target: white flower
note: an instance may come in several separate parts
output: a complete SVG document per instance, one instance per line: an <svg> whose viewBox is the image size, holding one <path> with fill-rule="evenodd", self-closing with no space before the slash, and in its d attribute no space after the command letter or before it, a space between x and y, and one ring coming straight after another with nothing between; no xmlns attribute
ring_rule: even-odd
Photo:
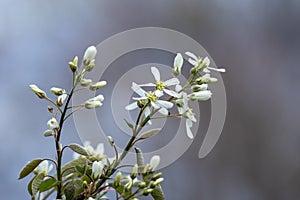
<svg viewBox="0 0 300 200"><path fill-rule="evenodd" d="M192 100L205 101L210 99L212 95L212 92L208 90L206 90L202 91L194 92L188 95L188 98Z"/></svg>
<svg viewBox="0 0 300 200"><path fill-rule="evenodd" d="M59 125L56 119L57 118L52 117L47 123L48 128L52 130L59 128Z"/></svg>
<svg viewBox="0 0 300 200"><path fill-rule="evenodd" d="M212 78L210 74L204 74L203 76L196 79L195 81L201 83L201 84L204 83L214 83L218 81L218 79L213 77Z"/></svg>
<svg viewBox="0 0 300 200"><path fill-rule="evenodd" d="M41 98L41 99L46 97L46 93L35 85L33 84L29 85L29 86L34 93L40 98Z"/></svg>
<svg viewBox="0 0 300 200"><path fill-rule="evenodd" d="M208 84L203 84L199 85L194 85L190 88L195 92L207 90L208 86Z"/></svg>
<svg viewBox="0 0 300 200"><path fill-rule="evenodd" d="M162 93L164 92L171 96L176 97L178 98L180 95L174 91L167 89L166 88L166 87L179 84L180 83L178 79L176 78L172 78L166 81L162 81L161 79L159 70L155 67L151 67L151 71L155 79L156 83L150 83L139 85L142 86L154 86L157 88L155 89L162 92Z"/></svg>
<svg viewBox="0 0 300 200"><path fill-rule="evenodd" d="M143 90L140 86L133 82L131 87L135 93L136 93L141 96L137 98L134 97L133 99L136 100L148 100L153 108L156 109L160 109L158 110L161 114L166 115L168 115L168 110L166 109L169 109L173 107L173 103L167 101L161 100L159 100L159 97L162 95L161 92L157 91L153 92L147 92ZM136 108L138 108L138 106L137 102L135 102L126 106L126 110L132 110ZM147 117L150 113L151 112L149 107L148 107L146 108L145 109L145 117Z"/></svg>
<svg viewBox="0 0 300 200"><path fill-rule="evenodd" d="M88 61L92 61L95 57L97 53L97 50L95 46L91 46L87 48L84 55L84 60Z"/></svg>
<svg viewBox="0 0 300 200"><path fill-rule="evenodd" d="M87 100L85 103L85 108L90 109L96 108L102 106L103 104L102 102L104 101L104 97L103 95L99 95L97 96Z"/></svg>
<svg viewBox="0 0 300 200"><path fill-rule="evenodd" d="M88 154L89 156L93 156L97 159L101 159L105 157L104 154L104 147L103 143L99 143L96 148L95 150L91 145L89 141L85 141L87 142L84 142L84 148ZM79 154L75 153L74 152L73 157L74 159L78 159L80 156Z"/></svg>
<svg viewBox="0 0 300 200"><path fill-rule="evenodd" d="M94 198L90 197L89 196L88 200L96 200Z"/></svg>
<svg viewBox="0 0 300 200"><path fill-rule="evenodd" d="M58 106L62 106L64 102L68 95L67 94L65 90L63 90L61 95L58 96L57 101L58 102L56 102Z"/></svg>
<svg viewBox="0 0 300 200"><path fill-rule="evenodd" d="M42 174L46 175L53 169L53 165L51 163L49 166L49 162L46 160L42 161L35 169L34 172L36 172L37 174L44 173Z"/></svg>
<svg viewBox="0 0 300 200"><path fill-rule="evenodd" d="M149 165L150 163L151 170L153 170L154 171L158 166L160 162L160 156L156 155L154 155L151 159Z"/></svg>
<svg viewBox="0 0 300 200"><path fill-rule="evenodd" d="M208 57L206 57L203 59L200 57L198 57L194 54L190 52L188 52L184 53L190 57L188 60L189 63L196 67L198 67L198 68L203 70L203 72L208 73L210 73L210 70L221 72L225 72L226 70L223 68L220 69L216 68L209 67L210 63L210 61Z"/></svg>
<svg viewBox="0 0 300 200"><path fill-rule="evenodd" d="M103 169L104 166L102 162L98 161L94 161L92 165L92 175L94 179L96 179L100 177L102 173Z"/></svg>
<svg viewBox="0 0 300 200"><path fill-rule="evenodd" d="M194 118L195 112L194 114L192 110L188 105L188 97L187 93L183 92L179 93L182 95L182 99L178 99L177 102L178 102L178 106L177 106L179 114L181 114L186 120L186 130L187 136L191 139L195 138L194 137L191 130L193 123L197 121L195 117ZM182 87L179 85L176 86L176 91L178 91L178 92L182 90Z"/></svg>
<svg viewBox="0 0 300 200"><path fill-rule="evenodd" d="M178 52L174 60L173 67L174 67L173 72L175 76L179 75L181 73L181 69L183 64L183 58L181 54L179 53Z"/></svg>

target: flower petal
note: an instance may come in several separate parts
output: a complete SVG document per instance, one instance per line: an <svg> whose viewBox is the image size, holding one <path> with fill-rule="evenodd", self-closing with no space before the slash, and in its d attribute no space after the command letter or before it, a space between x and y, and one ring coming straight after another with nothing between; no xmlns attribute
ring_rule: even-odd
<svg viewBox="0 0 300 200"><path fill-rule="evenodd" d="M164 89L164 93L165 91L168 95L178 98L182 97L181 96L181 95L174 91L166 89Z"/></svg>
<svg viewBox="0 0 300 200"><path fill-rule="evenodd" d="M140 95L141 97L145 97L146 95L146 93L140 86L133 82L132 85L132 87L131 87L133 91Z"/></svg>
<svg viewBox="0 0 300 200"><path fill-rule="evenodd" d="M151 67L151 71L156 81L160 81L160 74L159 70L155 67L153 67L155 66Z"/></svg>
<svg viewBox="0 0 300 200"><path fill-rule="evenodd" d="M168 115L169 113L167 109L162 107L158 112L159 112L163 115Z"/></svg>
<svg viewBox="0 0 300 200"><path fill-rule="evenodd" d="M198 57L194 54L190 52L185 52L186 55L190 57L196 61L198 60Z"/></svg>
<svg viewBox="0 0 300 200"><path fill-rule="evenodd" d="M172 78L164 82L166 86L178 85L180 82L177 78Z"/></svg>
<svg viewBox="0 0 300 200"><path fill-rule="evenodd" d="M138 107L137 102L133 102L135 103L132 103L126 106L125 109L128 110L132 110Z"/></svg>
<svg viewBox="0 0 300 200"><path fill-rule="evenodd" d="M217 68L207 67L208 69L219 72L225 72L227 71L223 68L219 68L221 69Z"/></svg>
<svg viewBox="0 0 300 200"><path fill-rule="evenodd" d="M148 86L157 86L153 83L147 83L145 84L140 84L139 86L143 87Z"/></svg>
<svg viewBox="0 0 300 200"><path fill-rule="evenodd" d="M161 100L157 100L157 104L158 104L163 107L169 109L173 107L173 103L167 101Z"/></svg>
<svg viewBox="0 0 300 200"><path fill-rule="evenodd" d="M191 130L192 125L192 121L190 120L186 120L186 128L187 136L191 139L195 138L194 137Z"/></svg>
<svg viewBox="0 0 300 200"><path fill-rule="evenodd" d="M194 66L197 66L198 64L198 62L190 58L189 57L188 62Z"/></svg>

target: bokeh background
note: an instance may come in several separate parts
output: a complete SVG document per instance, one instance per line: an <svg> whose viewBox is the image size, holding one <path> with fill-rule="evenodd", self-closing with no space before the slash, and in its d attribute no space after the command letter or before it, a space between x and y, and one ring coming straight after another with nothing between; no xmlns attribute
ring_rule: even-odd
<svg viewBox="0 0 300 200"><path fill-rule="evenodd" d="M202 127L189 150L178 160L170 166L162 170L166 179L163 184L167 199L235 200L297 200L300 196L300 160L299 156L300 146L299 109L300 95L299 91L300 79L299 59L300 51L300 0L233 0L229 1L219 0L157 0L149 1L127 0L120 1L96 0L85 1L75 0L70 1L0 0L0 85L1 89L0 108L0 160L0 185L1 199L28 199L26 188L27 180L17 181L19 171L27 161L37 157L55 156L49 149L53 149L53 142L49 139L44 139L42 135L49 117L46 113L46 103L38 100L27 87L31 83L36 83L42 88L50 88L54 83L58 86L68 85L71 81L67 64L75 55L82 55L86 47L96 44L117 33L133 28L149 26L162 27L176 30L186 34L198 41L210 53L217 65L227 67L227 73L223 75L228 101L228 110L225 126L221 137L213 151L201 161L197 156L208 121L203 116ZM63 138L66 143L81 142L71 120L65 129L66 133Z"/></svg>

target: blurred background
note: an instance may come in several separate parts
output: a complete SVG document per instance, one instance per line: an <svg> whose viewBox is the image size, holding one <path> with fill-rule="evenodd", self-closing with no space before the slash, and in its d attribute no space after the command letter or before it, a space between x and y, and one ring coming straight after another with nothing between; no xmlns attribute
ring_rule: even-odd
<svg viewBox="0 0 300 200"><path fill-rule="evenodd" d="M219 141L211 153L204 159L198 159L198 152L206 130L209 116L202 118L201 127L191 147L182 157L170 166L162 170L165 178L163 185L167 199L234 200L279 200L284 199L295 200L300 198L300 160L299 156L300 146L299 109L300 95L299 91L300 79L299 59L300 51L300 1L294 0L234 0L230 1L216 0L157 0L149 1L127 0L120 1L96 0L85 1L75 0L70 1L2 0L0 4L0 86L2 91L0 101L0 155L1 199L29 199L26 184L29 179L17 181L18 173L27 161L37 157L54 157L53 141L42 136L49 118L46 109L47 104L36 98L27 86L34 82L44 89L52 87L54 82L56 86L67 86L71 80L67 63L76 55L82 55L88 46L94 45L119 32L134 28L150 26L167 28L179 31L195 39L207 50L218 66L226 67L227 71L223 76L227 94L228 110L224 129ZM81 142L76 132L73 121L70 121L65 129L66 134L62 137L65 143ZM154 58L153 62L158 62L159 58ZM66 160L72 156L68 154Z"/></svg>

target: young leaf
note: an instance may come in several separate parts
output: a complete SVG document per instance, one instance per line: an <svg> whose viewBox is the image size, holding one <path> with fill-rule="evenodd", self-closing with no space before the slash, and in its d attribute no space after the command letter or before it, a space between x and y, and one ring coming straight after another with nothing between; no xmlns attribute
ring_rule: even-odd
<svg viewBox="0 0 300 200"><path fill-rule="evenodd" d="M76 168L74 167L79 166L81 166L86 164L87 160L85 157L81 157L77 159L69 162L62 167L63 176L66 176L70 174L71 173L72 173L76 172Z"/></svg>
<svg viewBox="0 0 300 200"><path fill-rule="evenodd" d="M32 196L32 183L36 176L34 176L30 181L28 184L27 189L29 194Z"/></svg>
<svg viewBox="0 0 300 200"><path fill-rule="evenodd" d="M42 183L45 176L43 173L41 173L37 175L34 179L32 183L32 194L33 196L36 195L36 194L39 190L39 188L41 184Z"/></svg>
<svg viewBox="0 0 300 200"><path fill-rule="evenodd" d="M71 144L67 146L69 146L69 148L70 148L75 152L81 155L88 156L88 154L85 149L81 146L77 144Z"/></svg>
<svg viewBox="0 0 300 200"><path fill-rule="evenodd" d="M43 160L44 159L36 159L31 161L21 170L21 171L19 175L19 178L17 179L21 179L25 177L31 173Z"/></svg>
<svg viewBox="0 0 300 200"><path fill-rule="evenodd" d="M39 190L40 192L44 192L52 188L57 185L58 185L59 181L55 180L57 179L50 178L48 179L47 179L40 184Z"/></svg>
<svg viewBox="0 0 300 200"><path fill-rule="evenodd" d="M135 127L125 119L124 120L128 126L129 127L132 129Z"/></svg>
<svg viewBox="0 0 300 200"><path fill-rule="evenodd" d="M137 147L135 147L136 155L137 162L138 166L138 173L142 173L143 172L144 164L144 159L141 149Z"/></svg>
<svg viewBox="0 0 300 200"><path fill-rule="evenodd" d="M153 191L151 192L151 196L152 196L154 200L163 200L165 199L163 191L160 185L156 187L155 187Z"/></svg>
<svg viewBox="0 0 300 200"><path fill-rule="evenodd" d="M152 129L148 131L145 133L143 133L139 139L146 139L155 135L161 131L161 129L159 128L155 129Z"/></svg>

